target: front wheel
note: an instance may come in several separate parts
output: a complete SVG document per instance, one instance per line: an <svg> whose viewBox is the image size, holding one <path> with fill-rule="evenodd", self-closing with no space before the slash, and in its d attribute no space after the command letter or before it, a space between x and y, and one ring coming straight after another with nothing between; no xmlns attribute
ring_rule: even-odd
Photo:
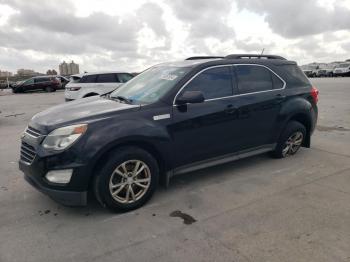
<svg viewBox="0 0 350 262"><path fill-rule="evenodd" d="M95 178L94 183L94 188L95 196L103 206L105 206L114 211L129 211L140 207L146 203L152 196L158 184L159 170L157 162L151 154L141 148L129 146L118 149L111 153L107 161Z"/></svg>
<svg viewBox="0 0 350 262"><path fill-rule="evenodd" d="M272 153L272 155L276 158L283 158L296 154L302 145L306 136L306 127L299 122L295 121L290 121L287 125L285 129L282 133L278 142L276 148Z"/></svg>

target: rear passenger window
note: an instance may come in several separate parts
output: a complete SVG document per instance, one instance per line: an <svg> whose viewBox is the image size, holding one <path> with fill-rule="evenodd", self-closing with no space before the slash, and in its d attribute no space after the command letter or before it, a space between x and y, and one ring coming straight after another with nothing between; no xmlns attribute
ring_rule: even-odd
<svg viewBox="0 0 350 262"><path fill-rule="evenodd" d="M89 75L82 77L82 79L80 81L80 83L95 83L96 81L96 75Z"/></svg>
<svg viewBox="0 0 350 262"><path fill-rule="evenodd" d="M49 80L48 78L36 78L34 79L35 83L45 82Z"/></svg>
<svg viewBox="0 0 350 262"><path fill-rule="evenodd" d="M233 93L231 69L227 66L225 67L220 67L209 69L201 73L190 82L186 87L184 91L201 91L203 94L205 99L210 99L231 96Z"/></svg>
<svg viewBox="0 0 350 262"><path fill-rule="evenodd" d="M124 83L128 81L133 78L133 76L129 74L123 73L119 74L118 75L119 81L122 83Z"/></svg>
<svg viewBox="0 0 350 262"><path fill-rule="evenodd" d="M101 74L97 76L97 81L95 82L100 83L110 83L117 82L117 80L115 76L115 74Z"/></svg>
<svg viewBox="0 0 350 262"><path fill-rule="evenodd" d="M240 65L236 66L235 65L237 80L238 88L240 93L243 94L263 91L272 90L273 88L272 78L270 70L266 69L265 67L252 65Z"/></svg>

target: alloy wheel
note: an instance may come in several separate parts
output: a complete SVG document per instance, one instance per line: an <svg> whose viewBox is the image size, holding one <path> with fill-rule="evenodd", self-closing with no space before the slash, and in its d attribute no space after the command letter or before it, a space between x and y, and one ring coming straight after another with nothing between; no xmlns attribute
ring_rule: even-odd
<svg viewBox="0 0 350 262"><path fill-rule="evenodd" d="M290 136L285 143L282 153L283 157L289 156L294 154L298 151L302 144L303 140L304 137L302 132L298 131L297 131Z"/></svg>
<svg viewBox="0 0 350 262"><path fill-rule="evenodd" d="M110 178L109 187L110 193L114 200L120 203L127 204L133 203L142 198L145 194L150 186L151 182L151 173L149 168L143 161L137 160L128 160L119 165L113 172Z"/></svg>

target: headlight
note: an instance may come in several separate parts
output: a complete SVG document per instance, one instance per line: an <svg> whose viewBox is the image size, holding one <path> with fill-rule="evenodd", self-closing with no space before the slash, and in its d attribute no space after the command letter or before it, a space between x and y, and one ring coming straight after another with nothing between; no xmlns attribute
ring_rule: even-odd
<svg viewBox="0 0 350 262"><path fill-rule="evenodd" d="M60 128L59 128L53 131L44 139L42 146L47 149L58 150L63 150L70 146L80 137L85 133L87 129L87 125L85 124L81 124L77 125L68 126Z"/></svg>

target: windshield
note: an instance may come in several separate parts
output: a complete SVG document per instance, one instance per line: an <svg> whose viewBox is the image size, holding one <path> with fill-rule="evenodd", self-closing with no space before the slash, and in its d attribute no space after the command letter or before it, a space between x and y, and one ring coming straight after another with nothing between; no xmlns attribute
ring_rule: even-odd
<svg viewBox="0 0 350 262"><path fill-rule="evenodd" d="M121 86L112 93L111 93L110 97L113 98L124 97L132 103L143 104L148 104L153 103L157 101L179 81L191 68L182 67L160 66L156 66L147 70L129 81Z"/></svg>
<svg viewBox="0 0 350 262"><path fill-rule="evenodd" d="M337 67L342 68L346 68L350 66L350 64L348 63L344 64L341 64Z"/></svg>

